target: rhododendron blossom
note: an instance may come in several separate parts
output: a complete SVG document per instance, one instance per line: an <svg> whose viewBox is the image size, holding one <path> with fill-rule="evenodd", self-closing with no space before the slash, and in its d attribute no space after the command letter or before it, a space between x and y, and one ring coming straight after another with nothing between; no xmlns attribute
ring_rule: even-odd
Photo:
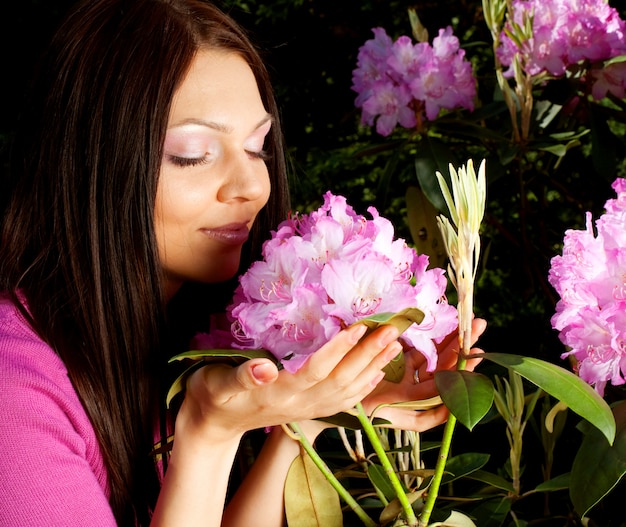
<svg viewBox="0 0 626 527"><path fill-rule="evenodd" d="M513 0L511 17L501 35L501 45L496 52L500 61L506 67L505 76L513 76L513 65L515 56L519 57L521 66L526 73L533 76L545 73L555 77L564 76L569 67L584 62L602 66L591 71L590 79L592 96L596 99L602 99L608 91L622 97L626 86L626 70L621 66L611 65L607 66L611 71L603 76L600 72L604 61L621 56L626 55L626 23L620 19L618 12L604 0ZM509 35L516 34L514 25L523 28L528 20L532 20L532 34L523 38L519 36L521 43Z"/></svg>
<svg viewBox="0 0 626 527"><path fill-rule="evenodd" d="M570 348L563 356L573 355L577 359L580 378L594 385L597 391L603 396L606 384L620 385L626 383L626 179L619 178L612 184L618 198L608 200L605 206L606 212L595 222L596 234L593 227L591 214L587 213L586 230L569 230L565 233L563 254L552 259L549 280L560 296L552 322L553 327L558 330L561 341Z"/></svg>
<svg viewBox="0 0 626 527"><path fill-rule="evenodd" d="M470 62L465 59L465 52L460 47L458 38L453 35L451 27L441 29L431 45L426 42L414 44L408 36L401 36L394 43L383 28L373 28L375 39L368 40L359 50L356 68L353 72L353 90L359 93L354 104L362 110L362 122L370 126L376 125L377 133L388 136L398 124L405 128L415 127L423 113L428 120L435 120L442 109L464 108L473 110L476 93L476 85Z"/></svg>
<svg viewBox="0 0 626 527"><path fill-rule="evenodd" d="M413 306L423 311L425 317L420 325L413 324L401 337L407 344L421 351L427 359L429 370L434 370L437 362L436 344L457 328L457 308L448 304L445 298L447 279L442 268L428 269L428 256L419 255L400 238L394 239L394 227L371 206L368 210L371 220L355 213L343 197L326 192L323 206L310 214L296 215L281 223L263 248L263 259L256 262L243 274L228 313L232 323L231 346L240 349L266 349L279 359L288 371L297 371L307 358L342 329L368 316L383 313L394 313Z"/></svg>

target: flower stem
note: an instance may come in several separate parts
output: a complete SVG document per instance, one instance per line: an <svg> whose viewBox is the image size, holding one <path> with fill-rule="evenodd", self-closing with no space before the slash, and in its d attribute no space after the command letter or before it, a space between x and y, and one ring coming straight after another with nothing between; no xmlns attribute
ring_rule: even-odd
<svg viewBox="0 0 626 527"><path fill-rule="evenodd" d="M470 351L472 315L473 311L473 281L470 274L466 272L457 281L457 287L459 295L459 347L460 351L457 360L457 370L464 370L467 362L466 358ZM457 420L451 412L444 428L438 459L425 503L420 516L419 527L426 527L434 509L435 502L438 496L448 457Z"/></svg>
<svg viewBox="0 0 626 527"><path fill-rule="evenodd" d="M326 478L343 500L356 514L366 527L377 527L377 523L369 517L365 511L345 488L334 475L327 465L315 450L302 431L298 423L294 422L288 425L298 435L298 440L306 452L311 458L314 463Z"/></svg>
<svg viewBox="0 0 626 527"><path fill-rule="evenodd" d="M438 496L440 487L452 440L454 430L456 423L456 418L450 413L444 429L442 441L434 474L429 488L427 497L424 506L420 515L420 526L427 526L434 508L435 502Z"/></svg>
<svg viewBox="0 0 626 527"><path fill-rule="evenodd" d="M410 502L400 480L393 467L377 435L375 430L366 413L361 403L356 404L357 412L357 416L363 428L387 475L405 514L408 526L413 527L417 526L418 522Z"/></svg>

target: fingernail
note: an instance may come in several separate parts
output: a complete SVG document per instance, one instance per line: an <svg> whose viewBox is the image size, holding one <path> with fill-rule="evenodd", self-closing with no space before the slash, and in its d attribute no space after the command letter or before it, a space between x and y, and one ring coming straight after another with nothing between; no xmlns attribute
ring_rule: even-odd
<svg viewBox="0 0 626 527"><path fill-rule="evenodd" d="M359 342L359 341L367 331L367 327L363 324L356 324L349 329L351 340L355 344Z"/></svg>
<svg viewBox="0 0 626 527"><path fill-rule="evenodd" d="M403 348L399 341L395 341L388 345L388 348L385 354L385 360L388 362L394 359L398 354L402 352Z"/></svg>
<svg viewBox="0 0 626 527"><path fill-rule="evenodd" d="M385 374L385 372L384 371L380 371L377 376L373 378L370 382L370 385L373 387L377 386L382 380L384 378Z"/></svg>
<svg viewBox="0 0 626 527"><path fill-rule="evenodd" d="M385 346L389 344L398 339L399 335L398 329L394 326L389 325L384 328L381 335L379 342L381 346Z"/></svg>
<svg viewBox="0 0 626 527"><path fill-rule="evenodd" d="M251 372L255 380L260 383L265 383L273 376L274 372L274 368L271 364L267 363L261 363L252 365Z"/></svg>

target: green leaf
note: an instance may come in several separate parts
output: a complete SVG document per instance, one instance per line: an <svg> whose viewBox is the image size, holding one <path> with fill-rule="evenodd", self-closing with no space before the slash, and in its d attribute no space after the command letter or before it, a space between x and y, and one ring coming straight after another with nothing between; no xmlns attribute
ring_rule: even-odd
<svg viewBox="0 0 626 527"><path fill-rule="evenodd" d="M431 203L441 212L448 211L440 188L436 176L436 172L439 171L450 186L449 167L450 162L455 166L458 166L453 152L446 144L430 137L426 137L419 143L419 150L415 157L415 167L416 175L419 185Z"/></svg>
<svg viewBox="0 0 626 527"><path fill-rule="evenodd" d="M466 476L482 468L489 460L489 454L479 453L464 453L450 458L449 458L446 464L444 477L442 479L442 485Z"/></svg>
<svg viewBox="0 0 626 527"><path fill-rule="evenodd" d="M341 527L343 523L343 516L338 494L308 455L302 454L293 461L290 467L285 484L284 494L285 498L285 511L289 527Z"/></svg>
<svg viewBox="0 0 626 527"><path fill-rule="evenodd" d="M553 478L540 484L535 488L535 492L547 492L568 489L570 485L570 479L571 481L570 473L567 473L560 475Z"/></svg>
<svg viewBox="0 0 626 527"><path fill-rule="evenodd" d="M400 334L404 333L413 323L419 324L423 321L425 314L417 308L407 308L394 313L390 312L379 313L362 319L357 322L365 324L369 329L368 333L383 325L393 325L399 330Z"/></svg>
<svg viewBox="0 0 626 527"><path fill-rule="evenodd" d="M367 469L367 476L375 487L380 490L387 500L390 501L396 498L396 492L382 466L375 464L370 464Z"/></svg>
<svg viewBox="0 0 626 527"><path fill-rule="evenodd" d="M492 382L484 375L475 372L442 370L435 374L435 383L445 405L458 420L470 430L486 415L493 403L494 391Z"/></svg>
<svg viewBox="0 0 626 527"><path fill-rule="evenodd" d="M481 470L477 470L466 476L470 479L478 481L490 486L507 492L514 493L515 491L512 483L501 477L497 475L486 471Z"/></svg>
<svg viewBox="0 0 626 527"><path fill-rule="evenodd" d="M608 493L620 480L626 472L626 401L622 401L613 407L613 411L617 425L617 432L615 440L611 446L602 440L602 434L596 429L591 428L585 435L572 465L570 480L570 497L577 512L583 516Z"/></svg>
<svg viewBox="0 0 626 527"><path fill-rule="evenodd" d="M260 349L247 350L233 349L213 349L209 350L194 350L185 352L172 357L168 362L180 361L188 359L191 360L196 360L216 358L224 358L231 359L236 362L257 358L266 358L271 360L281 368L280 362L269 351Z"/></svg>
<svg viewBox="0 0 626 527"><path fill-rule="evenodd" d="M420 310L416 308L407 308L395 313L386 312L373 315L360 320L356 323L363 323L368 327L368 331L364 337L382 325L392 325L397 328L400 334L404 333L412 324L420 324L424 318L424 313ZM384 379L390 382L399 383L402 379L406 370L404 353L402 351L383 368L385 375Z"/></svg>
<svg viewBox="0 0 626 527"><path fill-rule="evenodd" d="M482 527L501 527L511 509L511 500L506 497L487 500L476 507L472 509L472 515L476 520L476 524Z"/></svg>
<svg viewBox="0 0 626 527"><path fill-rule="evenodd" d="M614 418L610 408L600 395L589 385L577 376L561 367L536 358L503 353L490 353L479 354L481 357L513 370L558 400L565 403L570 409L599 429L611 444L614 440L616 427Z"/></svg>

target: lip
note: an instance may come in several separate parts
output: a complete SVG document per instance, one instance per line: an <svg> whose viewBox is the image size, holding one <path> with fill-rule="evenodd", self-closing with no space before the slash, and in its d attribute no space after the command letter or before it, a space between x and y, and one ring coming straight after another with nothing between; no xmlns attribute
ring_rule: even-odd
<svg viewBox="0 0 626 527"><path fill-rule="evenodd" d="M233 223L217 227L201 229L201 232L213 240L229 245L243 245L248 240L249 234L249 229L247 223Z"/></svg>

